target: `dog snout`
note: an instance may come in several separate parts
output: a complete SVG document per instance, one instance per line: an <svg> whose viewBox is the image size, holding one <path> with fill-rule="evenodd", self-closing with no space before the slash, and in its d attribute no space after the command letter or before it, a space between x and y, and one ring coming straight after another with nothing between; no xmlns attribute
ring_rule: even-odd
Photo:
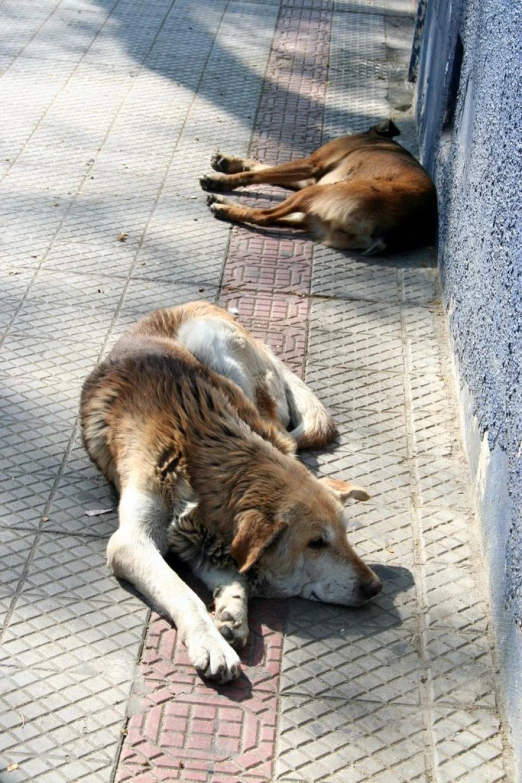
<svg viewBox="0 0 522 783"><path fill-rule="evenodd" d="M360 587L360 591L365 600L373 598L380 593L383 587L383 583L379 579L375 578L370 581L362 583Z"/></svg>

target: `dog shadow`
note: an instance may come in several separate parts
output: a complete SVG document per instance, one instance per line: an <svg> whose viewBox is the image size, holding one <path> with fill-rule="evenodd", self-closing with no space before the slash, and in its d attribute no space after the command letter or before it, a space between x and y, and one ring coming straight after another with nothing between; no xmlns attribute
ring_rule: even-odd
<svg viewBox="0 0 522 783"><path fill-rule="evenodd" d="M297 634L301 640L327 641L341 638L349 645L350 639L375 636L387 629L402 625L401 595L411 591L414 581L412 573L406 567L377 564L370 564L385 586L379 596L361 608L352 608L338 605L321 603L298 598L286 599L252 598L249 603L249 641L240 653L243 669L241 677L236 681L222 685L205 680L204 685L233 702L241 702L256 698L261 691L277 693L280 670L281 647L285 634ZM212 594L192 572L187 565L174 556L169 555L166 560L180 578L194 591L211 611L213 606ZM124 589L154 609L133 586L122 580L118 580Z"/></svg>
<svg viewBox="0 0 522 783"><path fill-rule="evenodd" d="M355 608L331 604L312 602L298 598L292 599L289 617L286 624L287 632L298 634L300 638L308 638L313 639L342 637L349 643L351 637L372 637L380 634L388 629L401 626L409 611L408 606L414 601L415 591L414 575L409 568L402 566L367 563L383 582L383 589L379 595L361 607Z"/></svg>
<svg viewBox="0 0 522 783"><path fill-rule="evenodd" d="M271 682L277 693L285 684L280 682L280 670L267 672L267 663L276 651L281 657L284 650L274 650L273 639L274 633L280 645L286 634L292 639L296 637L300 646L307 646L310 642L315 643L333 644L338 656L342 656L342 646L381 635L390 629L395 629L401 626L415 586L413 573L407 567L376 564L369 564L384 584L381 594L363 607L354 608L311 601L299 598L285 599L251 599L249 609L250 634L248 643L240 655L244 669L242 676L238 681L222 686L217 686L217 690L232 701L244 701L253 698Z"/></svg>
<svg viewBox="0 0 522 783"><path fill-rule="evenodd" d="M404 251L391 251L369 256L355 251L330 248L314 241L316 263L327 262L334 255L336 260L341 258L349 262L355 262L370 269L389 268L411 270L419 270L436 268L437 264L433 245L426 245L420 248ZM269 239L285 240L290 241L303 240L313 241L308 230L296 228L254 226L241 222L241 229L251 235L256 235ZM263 200L263 204L255 203L251 206L267 207L274 206L283 199L271 198L267 193L256 193L252 191L241 191L241 200L248 202Z"/></svg>

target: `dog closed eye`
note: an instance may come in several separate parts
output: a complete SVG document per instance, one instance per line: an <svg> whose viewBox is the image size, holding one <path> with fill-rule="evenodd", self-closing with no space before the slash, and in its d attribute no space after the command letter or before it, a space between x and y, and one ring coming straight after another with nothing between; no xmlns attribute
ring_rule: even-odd
<svg viewBox="0 0 522 783"><path fill-rule="evenodd" d="M325 548L328 546L328 542L323 539L324 538L318 537L313 539L308 542L308 546L309 548L317 550Z"/></svg>

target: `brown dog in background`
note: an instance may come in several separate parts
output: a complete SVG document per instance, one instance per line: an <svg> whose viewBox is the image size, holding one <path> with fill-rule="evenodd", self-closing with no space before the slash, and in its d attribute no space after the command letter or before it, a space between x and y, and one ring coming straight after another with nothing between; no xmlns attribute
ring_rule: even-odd
<svg viewBox="0 0 522 783"><path fill-rule="evenodd" d="M430 243L434 237L437 221L437 204L435 186L427 173L409 152L392 139L401 133L392 121L385 121L364 133L340 138L321 147L306 158L275 166L216 153L210 163L217 173L200 177L201 188L208 191L225 191L248 185L265 183L299 190L279 205L266 209L249 208L224 197L210 196L207 201L214 216L220 219L263 226L284 226L308 230L315 238L332 247L360 251L367 255L388 251L406 250Z"/></svg>

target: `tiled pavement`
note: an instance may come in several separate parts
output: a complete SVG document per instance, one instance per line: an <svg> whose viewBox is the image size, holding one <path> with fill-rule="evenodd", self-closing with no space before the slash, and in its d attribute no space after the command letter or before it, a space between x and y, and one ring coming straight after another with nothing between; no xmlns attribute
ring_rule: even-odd
<svg viewBox="0 0 522 783"><path fill-rule="evenodd" d="M215 147L283 162L338 134L362 129L391 113L410 140L412 123L402 79L408 61L412 7L405 0L4 0L0 4L1 193L0 336L2 515L0 780L6 782L204 781L208 783L488 782L511 780L509 750L500 724L495 662L489 631L486 591L455 412L436 272L430 252L370 261L317 247L296 234L230 228L210 218L196 182ZM250 644L244 655L245 677L230 687L209 688L194 676L172 627L106 571L103 551L116 523L114 511L90 517L85 511L113 509L116 499L83 454L76 422L79 388L88 370L126 325L151 308L203 297L223 302L308 380L335 414L342 431L335 448L303 458L324 474L352 477L371 488L372 501L352 507L352 542L385 579L385 592L367 608L356 611L304 602L252 601ZM273 190L243 197L277 199Z"/></svg>

